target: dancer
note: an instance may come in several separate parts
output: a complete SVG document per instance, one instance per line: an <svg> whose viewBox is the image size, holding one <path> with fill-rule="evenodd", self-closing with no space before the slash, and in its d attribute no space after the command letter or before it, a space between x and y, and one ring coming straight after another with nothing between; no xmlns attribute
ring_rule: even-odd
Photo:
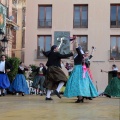
<svg viewBox="0 0 120 120"><path fill-rule="evenodd" d="M72 54L74 53L71 53L63 55L58 52L60 47L61 46L57 47L56 45L54 45L51 47L51 51L47 52L42 51L44 52L43 53L48 59L47 63L46 64L47 68L48 66L46 77L45 82L44 84L47 89L48 89L47 91L46 100L53 100L50 95L51 95L51 90L54 90L54 92L60 99L61 97L59 93L60 89L62 88L64 84L67 80L67 78L65 74L61 69L61 59L63 58L67 58L74 55Z"/></svg>
<svg viewBox="0 0 120 120"><path fill-rule="evenodd" d="M0 66L0 96L3 96L1 95L5 96L5 89L9 87L10 85L9 79L7 75L7 74L10 70L12 67L9 62L6 61L6 56L5 55L1 55Z"/></svg>
<svg viewBox="0 0 120 120"><path fill-rule="evenodd" d="M33 82L33 86L32 84L33 88L36 88L37 90L39 84L40 86L40 95L42 96L43 95L45 90L43 86L44 80L45 82L46 69L43 63L40 63L38 68L34 70L31 71L36 72L37 72Z"/></svg>
<svg viewBox="0 0 120 120"><path fill-rule="evenodd" d="M93 81L93 77L90 69L90 60L93 56L93 53L95 49L96 48L92 46L92 50L90 56L88 51L85 52L84 56L83 65L84 63L86 67L89 75L92 81ZM90 97L84 97L87 99L92 100L92 98Z"/></svg>
<svg viewBox="0 0 120 120"><path fill-rule="evenodd" d="M74 68L72 73L67 82L66 87L64 94L64 96L69 98L71 97L75 97L79 96L77 101L74 102L77 103L83 102L84 96L87 97L97 97L98 95L97 91L92 82L90 77L89 76L87 71L85 70L87 69L83 69L82 65L83 59L84 58L83 55L84 53L81 47L79 45L78 47L77 39L75 42L76 46L76 50L77 54L74 58Z"/></svg>
<svg viewBox="0 0 120 120"><path fill-rule="evenodd" d="M109 72L101 70L101 72L111 73L112 74L112 78L110 82L106 88L104 92L104 95L107 97L111 98L111 96L116 97L120 97L120 82L119 78L118 69L116 65L114 63L112 66L112 71L107 71ZM118 78L117 76L118 73Z"/></svg>
<svg viewBox="0 0 120 120"><path fill-rule="evenodd" d="M15 78L10 86L10 89L9 87L10 92L16 93L16 94L18 93L22 93L22 96L24 96L24 94L29 94L29 90L24 74L26 70L27 72L28 68L26 67L25 66L23 62L20 62L20 64L18 68L18 72Z"/></svg>
<svg viewBox="0 0 120 120"><path fill-rule="evenodd" d="M92 72L91 74L90 65L90 60L93 56L93 53L95 49L95 47L92 47L92 50L90 56L88 51L85 52L84 57L84 61L87 69L90 77L92 80L93 82Z"/></svg>

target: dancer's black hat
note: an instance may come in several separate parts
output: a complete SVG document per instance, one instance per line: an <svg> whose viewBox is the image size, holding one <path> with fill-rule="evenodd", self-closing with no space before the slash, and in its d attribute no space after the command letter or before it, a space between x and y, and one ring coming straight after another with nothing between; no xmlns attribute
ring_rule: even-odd
<svg viewBox="0 0 120 120"><path fill-rule="evenodd" d="M51 48L51 52L52 51L56 48L57 48L57 45L53 45Z"/></svg>

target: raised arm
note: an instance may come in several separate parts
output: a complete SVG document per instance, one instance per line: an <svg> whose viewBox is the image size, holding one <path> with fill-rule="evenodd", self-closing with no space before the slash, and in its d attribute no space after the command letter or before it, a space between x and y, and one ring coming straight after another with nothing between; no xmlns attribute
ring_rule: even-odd
<svg viewBox="0 0 120 120"><path fill-rule="evenodd" d="M76 50L79 56L82 56L83 55L81 51L81 49L83 48L79 47L77 48L76 49Z"/></svg>
<svg viewBox="0 0 120 120"><path fill-rule="evenodd" d="M76 37L75 44L76 50L79 56L82 56L83 55L82 51L83 52L81 47L77 45L79 44L78 43L77 40L78 42L78 37Z"/></svg>
<svg viewBox="0 0 120 120"><path fill-rule="evenodd" d="M62 36L61 41L59 45L58 48L59 50L61 46L63 42L63 40L64 38ZM59 39L58 37L57 41Z"/></svg>
<svg viewBox="0 0 120 120"><path fill-rule="evenodd" d="M59 53L58 52L58 56L60 59L67 58L73 56L73 55L72 51L71 53L63 55Z"/></svg>
<svg viewBox="0 0 120 120"><path fill-rule="evenodd" d="M102 72L108 73L108 71L105 71L101 69L101 73Z"/></svg>
<svg viewBox="0 0 120 120"><path fill-rule="evenodd" d="M92 48L91 54L92 56L95 50L95 47L93 45Z"/></svg>

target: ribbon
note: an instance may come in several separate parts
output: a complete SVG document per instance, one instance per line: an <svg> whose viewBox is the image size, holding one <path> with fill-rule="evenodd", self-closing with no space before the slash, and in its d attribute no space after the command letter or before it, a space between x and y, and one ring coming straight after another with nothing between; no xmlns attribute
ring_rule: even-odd
<svg viewBox="0 0 120 120"><path fill-rule="evenodd" d="M86 65L85 64L82 66L83 70L83 78L85 78L85 75L87 71Z"/></svg>

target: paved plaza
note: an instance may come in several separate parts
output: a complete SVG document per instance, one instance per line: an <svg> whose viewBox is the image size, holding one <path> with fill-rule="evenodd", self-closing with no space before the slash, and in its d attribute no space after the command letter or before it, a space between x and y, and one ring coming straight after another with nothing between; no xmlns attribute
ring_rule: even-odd
<svg viewBox="0 0 120 120"><path fill-rule="evenodd" d="M116 98L111 98L101 97L95 98L95 99L91 101L86 99L84 103L75 103L73 102L77 99L75 98L69 99L62 97L62 99L60 99L55 96L51 97L55 100L51 101L45 101L45 96L33 95L23 96L25 97L19 96L17 96L13 95L15 96L10 96L0 97L0 120L120 120L120 99Z"/></svg>

